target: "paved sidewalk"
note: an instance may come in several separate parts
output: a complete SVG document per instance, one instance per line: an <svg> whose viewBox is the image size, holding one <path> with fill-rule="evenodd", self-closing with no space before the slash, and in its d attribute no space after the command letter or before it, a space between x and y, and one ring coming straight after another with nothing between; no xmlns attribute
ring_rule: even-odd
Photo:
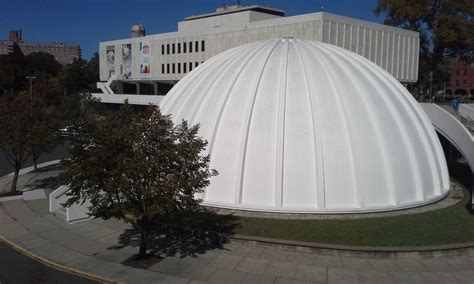
<svg viewBox="0 0 474 284"><path fill-rule="evenodd" d="M17 200L0 203L0 235L39 256L67 266L114 280L133 283L474 283L474 256L424 259L415 257L394 259L360 258L331 256L285 251L277 248L228 244L223 244L221 248L195 250L195 255L182 255L179 250L175 253L169 252L158 261L149 264L147 269L132 267L125 265L130 257L137 253L138 248L121 246L120 237L129 226L120 221L114 220L105 221L99 220L70 225L61 219L49 213L47 200L39 200L29 201Z"/></svg>

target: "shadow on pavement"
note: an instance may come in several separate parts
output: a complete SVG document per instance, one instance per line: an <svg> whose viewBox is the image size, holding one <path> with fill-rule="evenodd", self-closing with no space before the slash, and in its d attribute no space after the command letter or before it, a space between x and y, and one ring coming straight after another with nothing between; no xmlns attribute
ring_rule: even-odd
<svg viewBox="0 0 474 284"><path fill-rule="evenodd" d="M227 241L225 236L232 234L237 226L237 217L230 215L219 215L215 213L207 211L202 211L180 216L171 219L165 220L156 227L153 232L148 245L148 251L149 257L140 260L135 254L121 263L128 266L143 268L147 268L161 261L164 257L177 256L181 258L190 256L195 257L200 254L206 253L206 251L214 249L224 249L223 246ZM124 231L119 238L119 246L111 247L108 249L120 249L126 247L132 247L137 249L137 254L140 241L140 233L135 227Z"/></svg>

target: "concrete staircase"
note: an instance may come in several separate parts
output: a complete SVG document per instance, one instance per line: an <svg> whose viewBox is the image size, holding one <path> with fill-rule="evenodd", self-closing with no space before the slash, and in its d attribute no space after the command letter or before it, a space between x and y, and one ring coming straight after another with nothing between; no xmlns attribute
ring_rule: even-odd
<svg viewBox="0 0 474 284"><path fill-rule="evenodd" d="M89 207L91 204L89 200L85 200L85 203L77 202L66 208L63 204L70 198L67 194L69 190L68 186L63 185L59 187L49 195L49 211L69 223L76 223L86 221L93 218L89 215Z"/></svg>

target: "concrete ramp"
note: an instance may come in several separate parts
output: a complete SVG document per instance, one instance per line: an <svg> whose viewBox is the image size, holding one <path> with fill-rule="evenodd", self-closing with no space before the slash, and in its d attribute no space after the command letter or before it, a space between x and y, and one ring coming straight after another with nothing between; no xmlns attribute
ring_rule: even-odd
<svg viewBox="0 0 474 284"><path fill-rule="evenodd" d="M465 122L469 123L469 119L456 112L449 107L444 108L438 105L430 103L419 103L429 118L431 122L437 131L452 143L467 161L471 170L471 206L474 210L474 136L472 130L468 129L469 125Z"/></svg>
<svg viewBox="0 0 474 284"><path fill-rule="evenodd" d="M474 121L474 104L460 104L459 109L459 113L467 119L471 121L471 122Z"/></svg>
<svg viewBox="0 0 474 284"><path fill-rule="evenodd" d="M454 115L444 108L438 105L430 103L419 103L429 118L436 130L452 143L461 153L467 161L472 171L474 172L474 137L466 126Z"/></svg>

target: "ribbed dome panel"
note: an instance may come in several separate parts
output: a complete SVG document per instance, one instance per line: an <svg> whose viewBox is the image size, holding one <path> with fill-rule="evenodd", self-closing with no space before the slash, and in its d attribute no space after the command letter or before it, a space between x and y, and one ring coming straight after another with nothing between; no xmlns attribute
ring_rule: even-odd
<svg viewBox="0 0 474 284"><path fill-rule="evenodd" d="M174 87L161 103L162 112L173 115L175 122L185 119L194 124L201 123L200 134L209 141L208 151L211 155L211 167L219 170L219 175L211 179L211 184L202 197L206 205L240 209L282 212L312 212L321 213L386 211L421 205L441 198L449 191L449 177L441 146L428 119L414 99L398 81L382 69L364 58L347 50L319 42L288 39L278 39L248 44L224 52L212 58L191 72Z"/></svg>

